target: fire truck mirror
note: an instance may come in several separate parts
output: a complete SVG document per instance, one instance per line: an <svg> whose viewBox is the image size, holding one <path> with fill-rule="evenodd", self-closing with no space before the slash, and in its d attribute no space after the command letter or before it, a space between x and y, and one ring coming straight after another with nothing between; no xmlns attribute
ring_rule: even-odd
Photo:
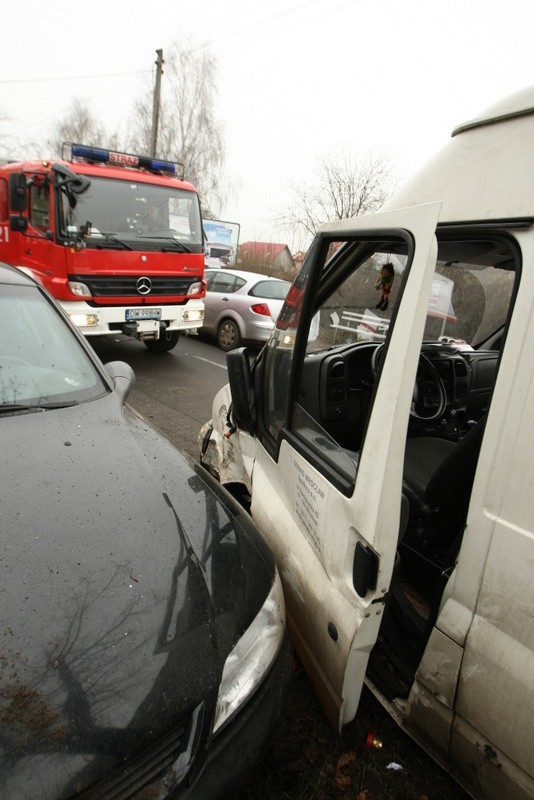
<svg viewBox="0 0 534 800"><path fill-rule="evenodd" d="M22 173L12 173L9 177L10 207L12 211L21 212L26 210L27 202L27 196L26 191L27 187L26 176Z"/></svg>
<svg viewBox="0 0 534 800"><path fill-rule="evenodd" d="M25 233L28 227L28 220L24 216L14 214L10 216L10 230Z"/></svg>

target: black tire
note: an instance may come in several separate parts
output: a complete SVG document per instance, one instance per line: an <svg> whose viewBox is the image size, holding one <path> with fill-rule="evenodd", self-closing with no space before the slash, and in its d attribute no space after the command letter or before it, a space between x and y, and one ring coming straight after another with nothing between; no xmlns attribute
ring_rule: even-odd
<svg viewBox="0 0 534 800"><path fill-rule="evenodd" d="M171 331L169 332L163 332L158 340L145 340L144 343L147 348L152 352L159 353L166 353L175 347L179 338L179 331Z"/></svg>
<svg viewBox="0 0 534 800"><path fill-rule="evenodd" d="M223 351L227 352L240 346L241 342L241 335L237 323L233 320L229 318L225 318L220 324L217 331L217 341L219 346Z"/></svg>

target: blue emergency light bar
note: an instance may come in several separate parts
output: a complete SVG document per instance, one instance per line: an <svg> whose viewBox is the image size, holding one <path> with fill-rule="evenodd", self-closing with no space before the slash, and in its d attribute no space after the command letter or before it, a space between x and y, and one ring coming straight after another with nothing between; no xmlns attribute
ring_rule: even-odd
<svg viewBox="0 0 534 800"><path fill-rule="evenodd" d="M72 159L76 158L91 162L106 163L115 166L120 166L143 169L153 172L164 172L171 175L175 175L179 172L178 177L183 177L183 165L177 162L164 161L143 156L125 153L72 143L65 143L70 145Z"/></svg>

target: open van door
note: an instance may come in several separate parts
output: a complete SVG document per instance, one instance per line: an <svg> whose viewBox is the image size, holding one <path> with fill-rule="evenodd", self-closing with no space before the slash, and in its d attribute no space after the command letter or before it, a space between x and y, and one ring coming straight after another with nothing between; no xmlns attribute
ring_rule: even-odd
<svg viewBox="0 0 534 800"><path fill-rule="evenodd" d="M284 585L289 623L296 647L332 721L339 728L355 716L370 651L376 641L388 593L402 522L401 506L404 445L409 417L420 400L413 394L436 259L435 231L440 207L439 203L349 220L323 227L291 289L271 340L262 353L254 371L254 422L239 427L224 458L238 459L241 446L251 487L251 514L274 550ZM386 264L393 265L394 277L384 304L382 275ZM230 380L237 406L244 384Z"/></svg>

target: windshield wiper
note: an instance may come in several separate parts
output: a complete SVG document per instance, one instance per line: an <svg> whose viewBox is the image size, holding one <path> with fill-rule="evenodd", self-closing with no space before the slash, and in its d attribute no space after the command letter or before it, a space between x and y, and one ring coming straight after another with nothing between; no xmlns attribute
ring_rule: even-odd
<svg viewBox="0 0 534 800"><path fill-rule="evenodd" d="M33 404L19 404L15 403L11 404L7 403L2 403L0 406L0 413L9 413L18 411L37 410L41 410L39 407Z"/></svg>
<svg viewBox="0 0 534 800"><path fill-rule="evenodd" d="M17 412L22 411L43 411L53 409L64 408L78 405L78 400L71 400L69 401L40 401L36 403L4 403L0 404L0 414Z"/></svg>
<svg viewBox="0 0 534 800"><path fill-rule="evenodd" d="M75 406L79 404L78 400L59 400L55 401L39 401L35 406L46 410L50 409L65 408Z"/></svg>
<svg viewBox="0 0 534 800"><path fill-rule="evenodd" d="M132 250L134 249L123 240L117 238L116 234L112 232L106 232L98 231L98 233L95 231L92 235L97 241L96 246L104 247L104 243L98 241L98 237L100 236L104 237L105 241L114 244L121 246L123 249Z"/></svg>
<svg viewBox="0 0 534 800"><path fill-rule="evenodd" d="M194 252L188 246L171 236L164 236L156 235L144 234L139 236L139 238L155 240L162 240L170 242L178 249L183 252Z"/></svg>

